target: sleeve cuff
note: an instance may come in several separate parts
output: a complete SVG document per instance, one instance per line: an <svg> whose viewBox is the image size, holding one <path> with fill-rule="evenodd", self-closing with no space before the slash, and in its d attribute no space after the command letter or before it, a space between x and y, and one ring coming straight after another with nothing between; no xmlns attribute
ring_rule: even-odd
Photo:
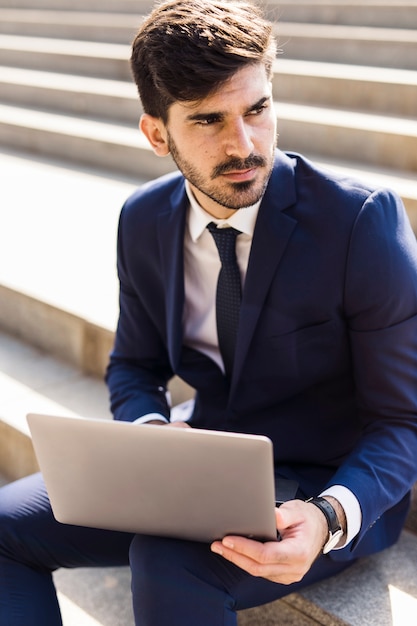
<svg viewBox="0 0 417 626"><path fill-rule="evenodd" d="M169 423L169 422L165 417L160 414L155 413L151 413L143 416L133 421L134 424L143 424L153 420L160 420L166 422L164 423Z"/></svg>

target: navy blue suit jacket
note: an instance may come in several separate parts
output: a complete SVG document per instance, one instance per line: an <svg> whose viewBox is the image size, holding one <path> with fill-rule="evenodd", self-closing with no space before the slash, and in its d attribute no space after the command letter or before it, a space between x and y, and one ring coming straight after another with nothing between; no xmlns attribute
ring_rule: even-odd
<svg viewBox="0 0 417 626"><path fill-rule="evenodd" d="M107 376L114 418L131 421L146 413L159 412L169 417L165 391L169 379L176 374L197 390L192 426L264 434L273 439L277 475L297 480L305 497L318 494L326 485L344 485L356 495L362 508L363 524L359 536L343 550L331 552L332 558L348 559L382 549L397 539L407 511L409 490L417 477L417 245L400 199L391 192L322 171L301 156L277 151L275 166L259 210L245 282L233 376L229 387L219 368L209 358L184 345L182 321L184 301L183 242L187 205L183 178L178 172L143 186L128 199L121 213L118 244L118 268L120 280L120 317Z"/></svg>

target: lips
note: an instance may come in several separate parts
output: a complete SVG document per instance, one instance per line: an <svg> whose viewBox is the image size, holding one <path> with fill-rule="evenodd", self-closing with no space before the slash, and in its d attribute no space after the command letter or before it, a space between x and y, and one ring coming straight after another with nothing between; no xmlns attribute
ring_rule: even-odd
<svg viewBox="0 0 417 626"><path fill-rule="evenodd" d="M247 181L253 178L256 173L256 168L251 168L249 169L241 170L237 170L223 173L223 176L228 179L237 182Z"/></svg>
<svg viewBox="0 0 417 626"><path fill-rule="evenodd" d="M241 180L246 180L254 174L258 168L266 167L266 161L262 156L254 154L244 159L232 158L225 162L220 164L214 168L211 178L214 179L221 176L226 176L230 178L235 178Z"/></svg>

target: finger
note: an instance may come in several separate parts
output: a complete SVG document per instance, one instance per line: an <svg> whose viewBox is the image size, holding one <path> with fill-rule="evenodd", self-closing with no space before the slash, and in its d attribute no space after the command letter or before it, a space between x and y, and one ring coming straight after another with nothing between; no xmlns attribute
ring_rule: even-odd
<svg viewBox="0 0 417 626"><path fill-rule="evenodd" d="M221 543L224 549L229 550L242 556L250 559L261 564L269 562L272 558L280 559L279 551L275 553L275 544L278 545L278 542L266 542L264 543L240 536L228 536L223 538Z"/></svg>
<svg viewBox="0 0 417 626"><path fill-rule="evenodd" d="M277 542L271 542L263 543L242 537L238 536L229 536L224 538L221 542L213 542L212 549L226 558L235 560L239 559L239 563L255 563L259 565L268 565L271 563L287 562L288 556L286 549L282 550L275 548L280 544Z"/></svg>
<svg viewBox="0 0 417 626"><path fill-rule="evenodd" d="M286 583L288 575L285 556L281 565L276 554L272 561L261 555L262 549L255 548L254 551L262 561L255 559L251 556L251 548L247 546L245 552L240 552L236 550L238 546L234 543L233 538L229 538L220 542L214 542L211 547L213 552L220 555L225 559L256 577L260 577L267 578L276 582ZM239 549L242 550L242 545L239 545Z"/></svg>
<svg viewBox="0 0 417 626"><path fill-rule="evenodd" d="M247 571L253 575L257 576L262 575L259 573L260 567L260 563L257 562L252 558L248 556L243 552L236 550L234 543L230 540L224 540L221 542L214 542L211 547L212 551L220 555L227 560Z"/></svg>

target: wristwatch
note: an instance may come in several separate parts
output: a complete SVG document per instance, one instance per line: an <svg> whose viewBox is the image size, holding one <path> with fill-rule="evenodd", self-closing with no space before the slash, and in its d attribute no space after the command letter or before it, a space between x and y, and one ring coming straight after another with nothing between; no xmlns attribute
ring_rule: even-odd
<svg viewBox="0 0 417 626"><path fill-rule="evenodd" d="M334 508L324 497L314 497L307 500L307 502L312 503L320 509L324 515L327 521L329 534L328 538L322 549L322 553L326 554L336 547L343 535L343 531Z"/></svg>

